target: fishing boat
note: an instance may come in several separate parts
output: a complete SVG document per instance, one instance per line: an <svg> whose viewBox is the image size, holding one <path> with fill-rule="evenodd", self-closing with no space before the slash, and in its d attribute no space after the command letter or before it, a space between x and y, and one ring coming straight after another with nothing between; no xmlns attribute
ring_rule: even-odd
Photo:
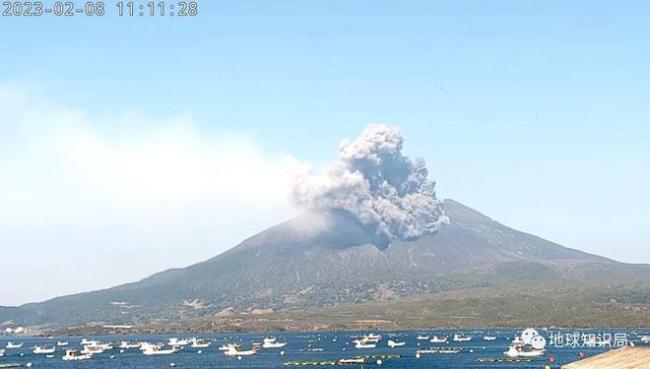
<svg viewBox="0 0 650 369"><path fill-rule="evenodd" d="M341 365L361 365L365 364L365 358L355 358L351 359L342 359L338 360L338 364Z"/></svg>
<svg viewBox="0 0 650 369"><path fill-rule="evenodd" d="M64 347L69 345L69 342L67 341L57 341L57 346L60 347Z"/></svg>
<svg viewBox="0 0 650 369"><path fill-rule="evenodd" d="M248 356L256 354L258 352L254 349L248 350L242 350L240 346L238 345L228 345L228 350L224 351L224 355L229 356Z"/></svg>
<svg viewBox="0 0 650 369"><path fill-rule="evenodd" d="M405 342L399 342L392 340L388 340L387 345L389 348L393 348L402 347L407 343Z"/></svg>
<svg viewBox="0 0 650 369"><path fill-rule="evenodd" d="M418 335L416 338L416 340L422 340L420 341L428 340L430 339L429 335Z"/></svg>
<svg viewBox="0 0 650 369"><path fill-rule="evenodd" d="M7 342L6 347L6 349L18 349L23 347L23 343L17 343Z"/></svg>
<svg viewBox="0 0 650 369"><path fill-rule="evenodd" d="M274 336L270 338L264 338L263 342L262 347L267 349L282 348L288 343L284 342L277 342L277 340Z"/></svg>
<svg viewBox="0 0 650 369"><path fill-rule="evenodd" d="M525 358L538 357L543 355L545 351L546 339L535 330L531 328L524 330L520 336L516 336L511 343L508 350L503 354L511 358L518 358L522 357Z"/></svg>
<svg viewBox="0 0 650 369"><path fill-rule="evenodd" d="M488 336L484 336L483 339L485 341L494 341L498 338L496 336L492 336L486 335Z"/></svg>
<svg viewBox="0 0 650 369"><path fill-rule="evenodd" d="M141 345L142 344L137 342L121 341L119 347L121 349L127 349L125 350L131 349L135 349L140 348Z"/></svg>
<svg viewBox="0 0 650 369"><path fill-rule="evenodd" d="M191 347L194 348L208 348L211 344L211 342L202 339L194 338L191 341Z"/></svg>
<svg viewBox="0 0 650 369"><path fill-rule="evenodd" d="M376 348L377 344L378 343L372 342L367 342L363 340L355 340L353 341L355 349L371 349Z"/></svg>
<svg viewBox="0 0 650 369"><path fill-rule="evenodd" d="M366 341L373 341L378 342L383 338L381 337L383 336L370 333L370 334L365 335L364 337Z"/></svg>
<svg viewBox="0 0 650 369"><path fill-rule="evenodd" d="M171 346L186 346L190 344L193 339L194 338L181 338L181 339L174 337L168 339L168 344Z"/></svg>
<svg viewBox="0 0 650 369"><path fill-rule="evenodd" d="M35 354L43 354L47 355L55 353L56 349L54 346L50 347L44 346L38 346L38 345L34 347L33 352Z"/></svg>
<svg viewBox="0 0 650 369"><path fill-rule="evenodd" d="M217 349L220 351L228 351L230 347L231 346L235 344L225 344L221 346Z"/></svg>
<svg viewBox="0 0 650 369"><path fill-rule="evenodd" d="M448 337L444 336L435 335L430 340L431 343L443 344L448 342Z"/></svg>
<svg viewBox="0 0 650 369"><path fill-rule="evenodd" d="M98 344L99 342L100 341L93 340L89 340L83 337L80 343L81 346L90 345Z"/></svg>
<svg viewBox="0 0 650 369"><path fill-rule="evenodd" d="M472 338L471 336L467 336L463 334L455 334L453 340L455 342L468 342L472 340Z"/></svg>
<svg viewBox="0 0 650 369"><path fill-rule="evenodd" d="M178 352L178 349L176 347L172 347L168 349L164 349L157 345L149 345L148 347L143 350L142 351L143 354L148 356L161 355L168 355L173 354Z"/></svg>
<svg viewBox="0 0 650 369"><path fill-rule="evenodd" d="M646 343L650 343L650 335L643 335L645 336L640 336L639 338L640 342Z"/></svg>
<svg viewBox="0 0 650 369"><path fill-rule="evenodd" d="M62 360L67 361L74 361L87 360L92 358L92 354L84 354L80 353L73 349L68 349L70 350L66 350L66 354L62 358Z"/></svg>

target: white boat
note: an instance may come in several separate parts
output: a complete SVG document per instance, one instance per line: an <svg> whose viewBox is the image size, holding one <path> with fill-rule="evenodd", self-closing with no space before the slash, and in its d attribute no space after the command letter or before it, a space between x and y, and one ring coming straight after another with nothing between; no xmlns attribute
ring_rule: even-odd
<svg viewBox="0 0 650 369"><path fill-rule="evenodd" d="M17 343L7 342L6 347L6 349L18 349L23 347L23 343Z"/></svg>
<svg viewBox="0 0 650 369"><path fill-rule="evenodd" d="M448 338L445 336L441 336L435 335L430 340L431 343L436 343L441 344L446 343L448 342Z"/></svg>
<svg viewBox="0 0 650 369"><path fill-rule="evenodd" d="M168 339L168 344L171 346L186 346L190 344L191 340L191 339L184 338L186 339L181 339L174 337Z"/></svg>
<svg viewBox="0 0 650 369"><path fill-rule="evenodd" d="M83 337L80 343L81 346L90 345L98 344L99 342L100 341L93 340L89 340Z"/></svg>
<svg viewBox="0 0 650 369"><path fill-rule="evenodd" d="M5 351L4 349L0 349L0 357L3 357L5 355Z"/></svg>
<svg viewBox="0 0 650 369"><path fill-rule="evenodd" d="M57 341L57 346L60 347L64 347L69 345L69 342L67 341Z"/></svg>
<svg viewBox="0 0 650 369"><path fill-rule="evenodd" d="M121 349L127 349L125 350L131 349L135 349L140 348L141 345L142 344L137 342L121 341L119 347Z"/></svg>
<svg viewBox="0 0 650 369"><path fill-rule="evenodd" d="M159 355L168 355L173 354L178 352L178 348L174 347L167 349L163 349L158 346L154 345L151 345L142 351L143 354L148 356Z"/></svg>
<svg viewBox="0 0 650 369"><path fill-rule="evenodd" d="M639 338L640 342L646 343L650 343L650 335L643 335L645 336L640 336Z"/></svg>
<svg viewBox="0 0 650 369"><path fill-rule="evenodd" d="M483 337L484 341L494 341L498 338L495 336L485 336Z"/></svg>
<svg viewBox="0 0 650 369"><path fill-rule="evenodd" d="M45 354L47 355L55 353L56 349L54 346L50 347L44 346L38 346L38 345L34 347L33 352L35 354Z"/></svg>
<svg viewBox="0 0 650 369"><path fill-rule="evenodd" d="M468 342L472 340L472 337L470 336L466 336L462 334L455 334L453 340L453 341L458 342Z"/></svg>
<svg viewBox="0 0 650 369"><path fill-rule="evenodd" d="M407 343L405 342L399 342L392 340L388 340L387 345L389 348L393 348L402 347Z"/></svg>
<svg viewBox="0 0 650 369"><path fill-rule="evenodd" d="M220 351L228 351L231 345L232 346L235 344L225 344L221 346L217 349Z"/></svg>
<svg viewBox="0 0 650 369"><path fill-rule="evenodd" d="M377 344L378 343L373 343L365 342L362 340L355 340L353 341L355 349L369 349L376 348Z"/></svg>
<svg viewBox="0 0 650 369"><path fill-rule="evenodd" d="M370 333L370 334L363 336L363 338L367 341L371 341L378 342L383 338L381 337L383 336Z"/></svg>
<svg viewBox="0 0 650 369"><path fill-rule="evenodd" d="M522 357L527 358L542 356L545 352L546 341L544 337L540 335L536 330L530 328L523 331L521 335L514 338L508 349L504 354L509 357L514 358Z"/></svg>
<svg viewBox="0 0 650 369"><path fill-rule="evenodd" d="M430 339L429 335L418 335L416 338L416 340L422 340L420 341L428 340Z"/></svg>
<svg viewBox="0 0 650 369"><path fill-rule="evenodd" d="M73 349L68 349L70 350L66 350L66 354L62 358L62 360L67 361L74 361L87 360L92 358L92 354L82 354Z"/></svg>
<svg viewBox="0 0 650 369"><path fill-rule="evenodd" d="M191 347L194 348L208 348L211 344L211 342L201 339L193 338L191 341Z"/></svg>
<svg viewBox="0 0 650 369"><path fill-rule="evenodd" d="M365 364L365 358L354 358L352 359L340 359L338 362L339 365L361 365Z"/></svg>
<svg viewBox="0 0 650 369"><path fill-rule="evenodd" d="M264 343L263 341L262 347L267 349L282 348L288 343L284 342L277 342L277 340L274 336L270 338L264 338Z"/></svg>
<svg viewBox="0 0 650 369"><path fill-rule="evenodd" d="M248 356L256 354L258 352L254 349L248 350L242 350L240 346L238 345L230 344L232 345L228 345L228 350L224 351L224 355L229 356Z"/></svg>

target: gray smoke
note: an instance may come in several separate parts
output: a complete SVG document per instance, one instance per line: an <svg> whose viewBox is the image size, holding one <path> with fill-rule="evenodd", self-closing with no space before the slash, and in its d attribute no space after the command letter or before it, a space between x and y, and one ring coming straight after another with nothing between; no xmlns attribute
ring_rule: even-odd
<svg viewBox="0 0 650 369"><path fill-rule="evenodd" d="M331 164L323 176L304 175L298 176L292 194L294 200L298 205L314 210L340 210L352 214L363 224L375 231L375 244L385 247L394 239L404 240L413 239L428 233L433 233L448 220L444 213L441 201L436 198L435 182L428 180L428 171L423 159L412 160L402 154L403 138L398 128L386 125L369 125L355 141L343 140L340 145L340 158Z"/></svg>

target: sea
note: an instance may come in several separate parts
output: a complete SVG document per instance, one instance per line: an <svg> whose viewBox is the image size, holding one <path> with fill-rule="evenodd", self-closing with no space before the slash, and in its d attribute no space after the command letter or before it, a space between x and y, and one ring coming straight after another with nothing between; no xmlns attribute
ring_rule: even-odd
<svg viewBox="0 0 650 369"><path fill-rule="evenodd" d="M42 369L55 368L109 369L220 368L329 368L335 360L366 357L364 368L452 369L457 368L493 369L498 368L558 368L564 364L597 354L624 345L647 346L639 338L650 333L650 329L606 329L585 330L565 329L546 329L537 331L546 339L546 353L538 358L509 361L504 354L513 338L521 334L522 330L497 329L471 330L355 331L301 332L196 334L88 336L84 338L107 342L130 341L167 342L170 337L188 338L193 336L213 342L209 348L197 349L185 347L175 354L156 356L145 356L137 348L121 352L119 348L95 355L90 360L73 362L62 360L66 347L59 347L53 357L31 353L35 345L54 345L59 341L68 341L71 348L80 349L81 337L61 337L41 338L19 337L0 337L0 348L5 348L7 342L23 343L23 348L6 350L4 357L0 357L0 367L10 364ZM261 343L265 337L276 337L278 342L288 342L282 349L261 349L255 356L227 357L217 349L226 343L237 343L247 350L253 343ZM378 334L383 337L375 349L355 349L352 341L361 335L370 333ZM456 354L422 354L417 357L416 351L431 347L457 348L460 352ZM418 336L428 336L445 335L451 340L446 344L434 344L424 340L417 340ZM452 342L452 337L458 333L473 337L470 342ZM391 349L386 344L388 339L407 343L403 347ZM483 336L497 336L495 341L485 341ZM362 366L355 364L346 366L354 368Z"/></svg>

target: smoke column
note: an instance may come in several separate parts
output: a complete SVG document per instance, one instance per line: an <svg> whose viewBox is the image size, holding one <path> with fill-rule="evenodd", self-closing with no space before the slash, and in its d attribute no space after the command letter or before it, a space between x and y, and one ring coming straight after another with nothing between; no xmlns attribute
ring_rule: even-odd
<svg viewBox="0 0 650 369"><path fill-rule="evenodd" d="M340 158L329 166L324 175L319 176L304 174L297 176L291 196L297 205L313 210L341 210L353 215L363 224L375 232L375 245L386 248L392 240L405 240L414 239L424 234L436 232L442 224L448 223L448 219L444 214L442 202L436 198L435 182L428 180L428 171L423 159L412 160L402 154L403 138L398 128L382 124L374 124L368 126L355 141L343 140L340 145Z"/></svg>

